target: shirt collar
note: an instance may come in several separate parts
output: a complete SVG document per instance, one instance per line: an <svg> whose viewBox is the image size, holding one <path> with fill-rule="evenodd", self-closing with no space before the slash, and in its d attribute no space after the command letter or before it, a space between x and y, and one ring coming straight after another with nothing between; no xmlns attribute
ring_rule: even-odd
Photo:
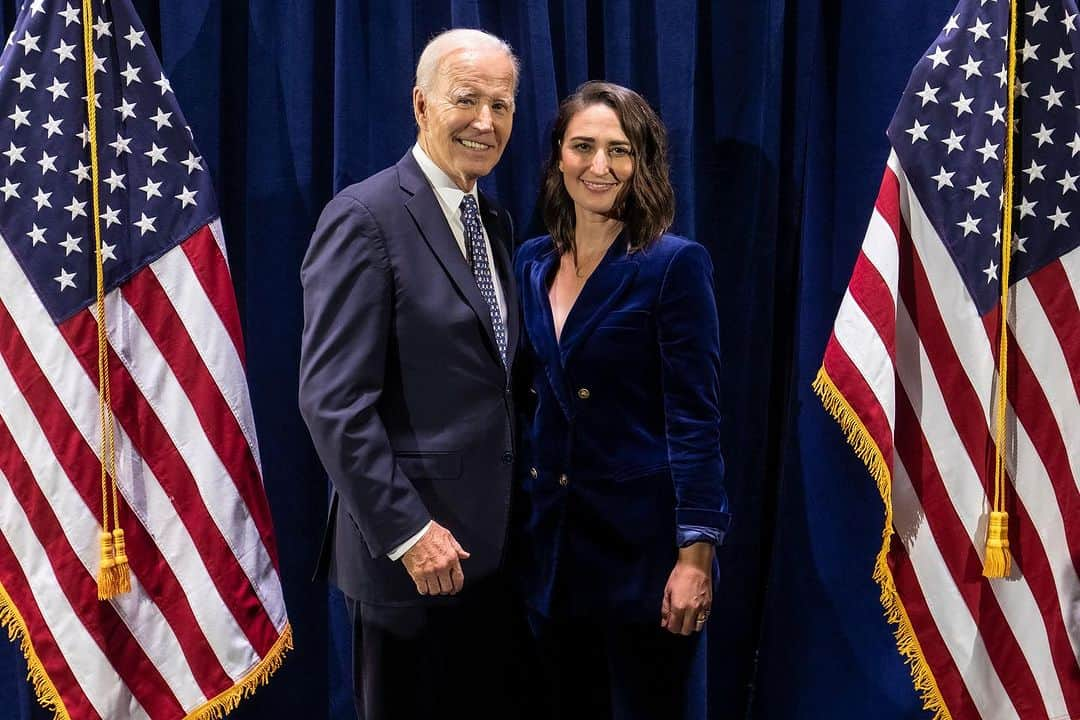
<svg viewBox="0 0 1080 720"><path fill-rule="evenodd" d="M413 156L423 173L434 190L443 200L447 207L455 210L459 209L462 201L466 194L472 195L477 202L479 208L478 184L474 183L473 188L467 193L463 192L456 184L453 179L440 168L435 163L420 146L417 142L412 149Z"/></svg>

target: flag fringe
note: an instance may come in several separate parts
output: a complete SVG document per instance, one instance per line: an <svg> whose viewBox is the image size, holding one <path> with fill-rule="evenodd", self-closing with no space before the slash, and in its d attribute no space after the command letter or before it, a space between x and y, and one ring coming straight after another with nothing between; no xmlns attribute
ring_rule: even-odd
<svg viewBox="0 0 1080 720"><path fill-rule="evenodd" d="M854 410L822 366L812 384L812 389L819 397L825 409L839 424L855 453L864 464L875 481L885 509L882 545L876 557L873 578L881 590L880 598L887 622L895 627L894 634L898 651L909 669L915 691L920 695L924 709L932 713L932 720L952 720L951 716L896 588L894 579L888 563L888 555L893 534L893 510L891 498L892 482L890 470L878 446Z"/></svg>
<svg viewBox="0 0 1080 720"><path fill-rule="evenodd" d="M28 668L28 678L32 684L37 701L42 707L54 713L54 720L70 720L70 716L57 689L48 675L33 646L27 626L16 605L0 583L0 628L6 629L9 639L17 641L26 660ZM257 689L267 683L271 677L283 664L286 653L294 648L291 625L286 624L280 636L266 656L239 682L186 716L184 720L219 720L229 714L246 698L252 696Z"/></svg>
<svg viewBox="0 0 1080 720"><path fill-rule="evenodd" d="M70 720L70 716L55 686L49 677L34 648L25 621L4 587L0 584L0 628L6 629L9 639L18 643L27 663L28 669L28 678L32 685L37 702L44 708L54 713L54 720Z"/></svg>
<svg viewBox="0 0 1080 720"><path fill-rule="evenodd" d="M294 648L291 625L287 623L278 639L267 654L241 681L185 716L185 720L220 720L236 709L242 700L253 695L258 688L266 684L270 678L283 664L286 653Z"/></svg>

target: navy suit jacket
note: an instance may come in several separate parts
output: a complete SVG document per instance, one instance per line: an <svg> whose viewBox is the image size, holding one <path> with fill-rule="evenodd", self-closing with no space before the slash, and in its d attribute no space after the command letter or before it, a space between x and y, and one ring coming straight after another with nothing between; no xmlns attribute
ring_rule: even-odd
<svg viewBox="0 0 1080 720"><path fill-rule="evenodd" d="M664 587L677 557L676 526L699 526L714 529L721 537L729 522L720 448L718 395L719 341L710 256L701 245L666 234L646 248L630 254L619 237L590 276L567 317L560 340L556 341L547 289L559 262L550 237L534 238L519 249L515 262L526 330L520 364L528 387L522 392L522 445L519 474L525 495L517 522L520 538L520 573L529 605L546 615L658 622Z"/></svg>
<svg viewBox="0 0 1080 720"><path fill-rule="evenodd" d="M302 266L305 319L300 367L300 407L321 460L333 484L331 507L317 574L324 573L348 595L370 605L411 606L445 601L421 596L402 565L385 555L418 531L431 518L448 528L472 557L463 563L467 586L500 567L507 531L514 452L513 409L506 372L499 356L488 309L469 266L453 236L434 193L410 152L398 164L342 191L324 208ZM508 215L481 198L480 209L506 299L509 358L512 362L519 332L517 295L507 246L513 234Z"/></svg>

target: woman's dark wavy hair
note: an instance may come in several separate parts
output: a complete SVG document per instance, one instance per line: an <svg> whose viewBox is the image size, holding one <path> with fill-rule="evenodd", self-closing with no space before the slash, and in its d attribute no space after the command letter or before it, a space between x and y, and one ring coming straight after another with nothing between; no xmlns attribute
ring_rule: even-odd
<svg viewBox="0 0 1080 720"><path fill-rule="evenodd" d="M561 103L551 135L550 154L544 169L539 199L543 219L558 253L577 252L574 241L575 221L574 202L566 190L559 166L562 140L571 118L579 112L595 104L603 104L613 109L630 142L635 171L609 211L608 217L623 222L629 252L639 250L660 237L672 224L675 207L674 194L669 178L666 129L659 117L643 97L629 89L612 83L591 81L583 84Z"/></svg>

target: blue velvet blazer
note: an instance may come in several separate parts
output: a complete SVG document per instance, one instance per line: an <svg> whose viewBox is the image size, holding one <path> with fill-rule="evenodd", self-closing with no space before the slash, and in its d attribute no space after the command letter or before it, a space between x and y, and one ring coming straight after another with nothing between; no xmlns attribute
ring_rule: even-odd
<svg viewBox="0 0 1080 720"><path fill-rule="evenodd" d="M518 468L520 499L517 515L517 565L528 603L534 610L551 617L601 617L615 620L658 622L664 588L677 556L676 527L705 527L721 538L730 523L719 437L719 341L710 256L700 244L666 234L645 249L629 254L622 238L617 239L588 280L566 319L560 341L556 340L547 290L559 261L549 235L525 242L516 255L515 268L525 326L519 372L522 446Z"/></svg>

